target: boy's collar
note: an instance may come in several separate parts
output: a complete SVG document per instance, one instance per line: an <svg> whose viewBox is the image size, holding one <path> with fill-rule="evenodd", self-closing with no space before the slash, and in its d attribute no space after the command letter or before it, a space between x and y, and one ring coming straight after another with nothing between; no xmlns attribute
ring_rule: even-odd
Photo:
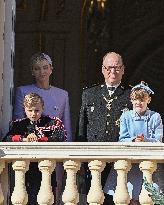
<svg viewBox="0 0 164 205"><path fill-rule="evenodd" d="M30 124L34 125L38 125L36 124L40 123L41 119L41 117L36 121L31 121L30 119Z"/></svg>

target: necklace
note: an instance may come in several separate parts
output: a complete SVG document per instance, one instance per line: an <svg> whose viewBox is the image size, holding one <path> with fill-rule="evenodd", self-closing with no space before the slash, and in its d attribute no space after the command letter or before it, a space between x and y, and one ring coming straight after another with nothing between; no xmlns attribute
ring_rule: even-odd
<svg viewBox="0 0 164 205"><path fill-rule="evenodd" d="M111 109L112 103L116 98L117 100L117 96L113 98L110 98L110 95L109 97L105 97L103 94L103 98L106 102L106 107L110 112Z"/></svg>

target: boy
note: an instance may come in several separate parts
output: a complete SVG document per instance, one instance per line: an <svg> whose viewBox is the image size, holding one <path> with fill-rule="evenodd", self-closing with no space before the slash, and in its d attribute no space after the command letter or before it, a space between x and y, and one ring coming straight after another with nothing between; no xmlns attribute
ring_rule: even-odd
<svg viewBox="0 0 164 205"><path fill-rule="evenodd" d="M3 140L4 141L17 142L58 142L67 141L67 135L61 120L57 117L53 118L46 116L42 115L44 108L44 104L43 100L38 94L34 93L30 93L25 96L23 103L25 111L27 117L19 120L13 121L11 124L10 129L8 133ZM39 172L38 168L38 164L36 163L31 162L29 171L26 174L26 184L27 190L29 197L28 204L31 205L35 205L37 200L37 195L40 187L41 177L41 172ZM53 172L51 181L52 181L53 192L55 193L56 181L54 173ZM61 182L57 179L58 188L62 186ZM14 174L11 173L12 177ZM13 185L13 183L10 184Z"/></svg>
<svg viewBox="0 0 164 205"><path fill-rule="evenodd" d="M163 132L163 126L161 117L159 113L152 111L148 109L148 105L151 101L151 97L150 95L155 93L148 87L148 85L142 81L137 85L132 88L130 96L133 107L133 110L124 111L121 116L120 121L120 132L119 141L124 142L162 142ZM129 205L136 205L140 204L138 200L139 195L141 190L142 180L142 173L139 168L139 164L134 164L128 174L128 190L130 195L132 199ZM105 185L104 192L110 195L114 194L116 183L116 177L117 175L114 169L112 169L108 177L107 181ZM154 176L154 182L156 179Z"/></svg>
<svg viewBox="0 0 164 205"><path fill-rule="evenodd" d="M52 118L48 116L43 116L42 113L44 109L44 103L42 99L38 94L34 93L30 93L25 96L23 104L27 118L24 118L19 120L13 121L10 127L10 129L8 133L3 140L3 141L22 142L20 141L27 142L35 142L33 141L43 142L52 141L50 142L61 141L67 141L66 132L64 128L64 126L59 118Z"/></svg>

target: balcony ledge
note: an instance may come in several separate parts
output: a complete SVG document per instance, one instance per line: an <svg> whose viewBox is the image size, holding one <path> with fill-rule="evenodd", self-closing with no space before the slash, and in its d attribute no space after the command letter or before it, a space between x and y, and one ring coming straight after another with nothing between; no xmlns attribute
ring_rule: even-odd
<svg viewBox="0 0 164 205"><path fill-rule="evenodd" d="M20 159L29 159L33 160L38 159L55 159L58 161L62 160L75 159L79 159L82 161L86 161L94 159L100 159L105 161L109 160L116 161L114 160L126 159L138 161L143 160L157 160L164 163L164 143L138 142L139 143L125 142L85 142L48 142L44 143L38 142L28 143L20 142L16 143L8 142L0 142L0 158L3 159L15 159L13 160Z"/></svg>

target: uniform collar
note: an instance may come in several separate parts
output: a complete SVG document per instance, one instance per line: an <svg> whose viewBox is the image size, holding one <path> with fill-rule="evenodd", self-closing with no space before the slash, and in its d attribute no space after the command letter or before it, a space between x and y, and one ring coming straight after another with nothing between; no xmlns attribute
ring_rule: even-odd
<svg viewBox="0 0 164 205"><path fill-rule="evenodd" d="M114 87L115 89L119 86L121 82L116 85L114 85L112 86L107 83L105 83L108 89L108 87Z"/></svg>
<svg viewBox="0 0 164 205"><path fill-rule="evenodd" d="M108 96L113 97L121 95L124 91L123 92L124 88L123 86L120 85L122 84L117 84L116 87L117 85L117 89L114 91L110 91L113 93L109 94L109 91L108 91L106 83L105 83L100 86L102 90L101 92L104 96Z"/></svg>
<svg viewBox="0 0 164 205"><path fill-rule="evenodd" d="M30 121L29 119L30 124L35 126L36 125L40 124L42 119L42 115L37 121Z"/></svg>

